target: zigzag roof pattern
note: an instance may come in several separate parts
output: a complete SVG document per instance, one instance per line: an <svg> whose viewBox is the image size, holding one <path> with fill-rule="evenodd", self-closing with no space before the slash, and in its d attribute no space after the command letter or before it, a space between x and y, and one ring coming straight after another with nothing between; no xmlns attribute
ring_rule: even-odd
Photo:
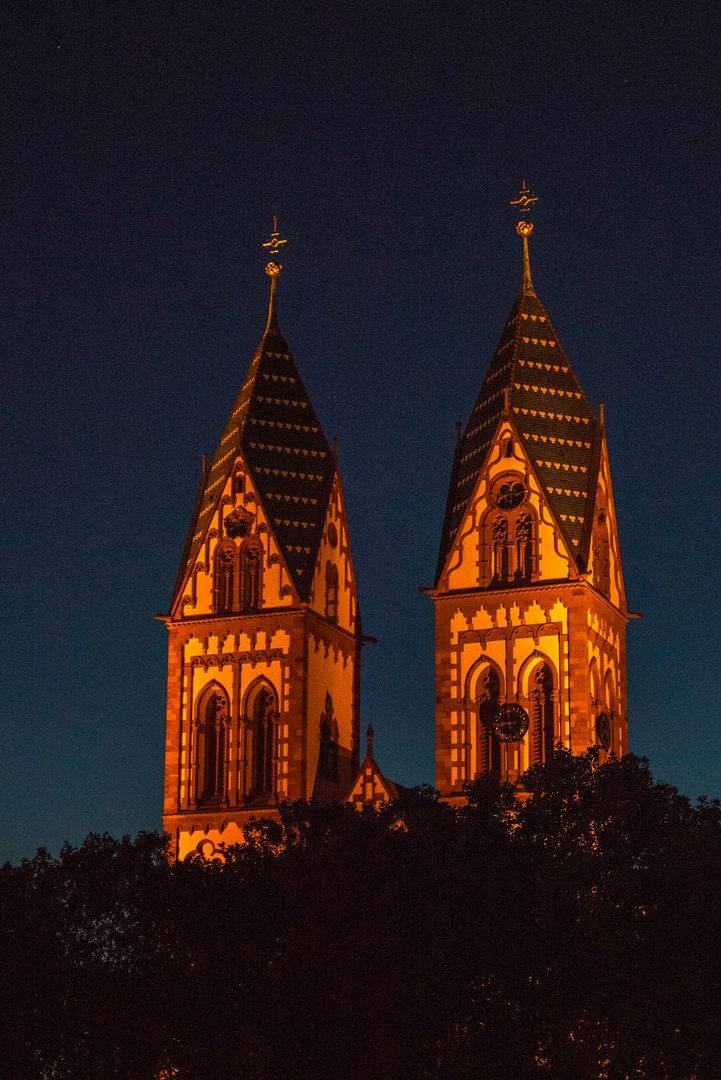
<svg viewBox="0 0 721 1080"><path fill-rule="evenodd" d="M440 547L436 578L437 585L504 411L506 390L513 421L572 553L580 554L589 484L596 485L593 470L595 434L598 423L543 306L536 295L531 282L524 237L524 273L522 286L510 313L456 453Z"/></svg>
<svg viewBox="0 0 721 1080"><path fill-rule="evenodd" d="M273 294L267 328L255 354L205 479L184 553L173 602L197 556L239 451L251 472L262 506L295 586L302 600L308 598L330 496L335 466L335 460L287 344L278 326Z"/></svg>

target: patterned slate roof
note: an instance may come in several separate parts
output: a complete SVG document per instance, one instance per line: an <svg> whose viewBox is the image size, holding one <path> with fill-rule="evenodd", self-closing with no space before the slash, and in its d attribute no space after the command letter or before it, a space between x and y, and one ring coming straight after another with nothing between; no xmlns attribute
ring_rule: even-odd
<svg viewBox="0 0 721 1080"><path fill-rule="evenodd" d="M302 599L308 598L332 485L334 458L287 344L279 329L273 302L268 326L254 356L242 387L211 464L179 578L181 583L197 555L240 448L250 470L264 510L295 585Z"/></svg>
<svg viewBox="0 0 721 1080"><path fill-rule="evenodd" d="M504 410L504 389L508 389L513 420L571 550L578 556L580 549L597 421L544 308L534 291L526 262L523 284L512 308L458 448L450 487L436 577L437 584L457 531L461 523Z"/></svg>

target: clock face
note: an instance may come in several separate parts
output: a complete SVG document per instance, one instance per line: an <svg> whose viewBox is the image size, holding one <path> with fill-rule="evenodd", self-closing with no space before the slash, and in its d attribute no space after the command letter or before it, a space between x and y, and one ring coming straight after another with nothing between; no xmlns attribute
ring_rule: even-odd
<svg viewBox="0 0 721 1080"><path fill-rule="evenodd" d="M503 509L508 510L514 509L522 502L525 495L525 489L523 484L519 481L505 482L499 487L496 499L498 506Z"/></svg>
<svg viewBox="0 0 721 1080"><path fill-rule="evenodd" d="M501 707L493 723L493 732L500 741L507 742L516 742L523 738L529 728L529 716L525 709L517 703L507 703Z"/></svg>
<svg viewBox="0 0 721 1080"><path fill-rule="evenodd" d="M611 744L611 728L609 716L604 711L596 717L596 730L599 742L604 751L608 751Z"/></svg>

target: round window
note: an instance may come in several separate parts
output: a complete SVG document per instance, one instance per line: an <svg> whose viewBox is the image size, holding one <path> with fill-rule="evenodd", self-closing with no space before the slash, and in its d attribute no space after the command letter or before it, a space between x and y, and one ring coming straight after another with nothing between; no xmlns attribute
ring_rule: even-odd
<svg viewBox="0 0 721 1080"><path fill-rule="evenodd" d="M499 507L505 510L511 510L520 505L524 498L525 494L524 484L519 481L508 481L501 484L498 490L496 500Z"/></svg>

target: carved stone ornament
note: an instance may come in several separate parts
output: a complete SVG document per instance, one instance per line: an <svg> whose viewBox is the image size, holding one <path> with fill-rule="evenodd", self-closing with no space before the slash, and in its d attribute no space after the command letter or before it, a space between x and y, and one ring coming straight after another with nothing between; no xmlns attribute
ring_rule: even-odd
<svg viewBox="0 0 721 1080"><path fill-rule="evenodd" d="M243 507L238 507L224 518L224 522L226 534L232 538L246 537L250 534L254 519L254 515Z"/></svg>

